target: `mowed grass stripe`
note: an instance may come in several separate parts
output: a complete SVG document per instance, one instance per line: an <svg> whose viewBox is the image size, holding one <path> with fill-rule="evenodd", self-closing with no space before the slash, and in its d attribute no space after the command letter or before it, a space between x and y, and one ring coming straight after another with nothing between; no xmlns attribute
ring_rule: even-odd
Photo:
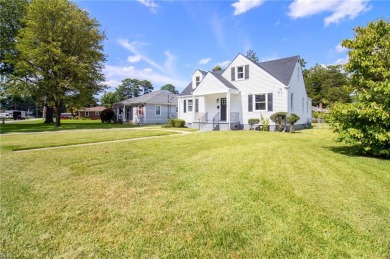
<svg viewBox="0 0 390 259"><path fill-rule="evenodd" d="M126 129L120 130L117 129L113 130L86 130L75 132L63 132L55 134L41 134L33 133L29 136L21 135L10 135L4 136L0 135L1 143L1 149L5 151L22 151L57 147L78 146L76 145L105 143L113 141L126 141L134 139L141 139L149 137L165 136L168 135L178 134L179 132L175 131L156 129L151 129L145 130L141 129L137 130L130 130Z"/></svg>
<svg viewBox="0 0 390 259"><path fill-rule="evenodd" d="M389 258L390 231L390 187L390 161L348 155L337 151L348 147L332 143L333 135L326 129L306 130L296 134L246 131L191 134L177 138L162 138L145 141L113 143L91 147L85 146L47 152L16 153L2 152L2 163L8 165L2 169L1 230L1 251L17 257L169 257L224 258L228 257L249 258L336 258L340 257L361 258Z"/></svg>

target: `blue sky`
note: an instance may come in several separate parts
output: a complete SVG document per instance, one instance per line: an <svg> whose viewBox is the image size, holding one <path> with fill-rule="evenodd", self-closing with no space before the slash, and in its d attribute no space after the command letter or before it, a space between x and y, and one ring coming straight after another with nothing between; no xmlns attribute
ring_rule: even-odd
<svg viewBox="0 0 390 259"><path fill-rule="evenodd" d="M269 0L201 1L189 1L120 0L116 1L102 0L73 0L81 8L85 9L100 22L102 31L106 33L105 51L108 56L105 69L106 83L112 92L125 77L152 81L155 91L165 84L172 83L180 92L190 82L192 73L197 69L210 70L218 64L224 68L240 53L245 55L247 50L253 49L261 61L299 55L306 60L308 69L317 64L344 64L347 59L347 51L340 46L341 40L354 37L353 27L366 26L368 22L381 18L390 19L390 3L386 0L379 1L357 0Z"/></svg>

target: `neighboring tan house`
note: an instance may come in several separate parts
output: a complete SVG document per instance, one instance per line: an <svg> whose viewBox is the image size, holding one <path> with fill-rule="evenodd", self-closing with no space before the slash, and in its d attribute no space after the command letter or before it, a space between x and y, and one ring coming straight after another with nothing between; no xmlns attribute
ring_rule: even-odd
<svg viewBox="0 0 390 259"><path fill-rule="evenodd" d="M187 126L207 130L222 130L249 129L248 118L260 118L261 113L266 119L276 112L296 113L300 118L295 128L302 127L311 122L311 100L307 95L302 73L302 69L299 56L295 56L266 62L256 63L239 53L226 69L221 71L206 72L201 70L196 70L192 76L192 81L180 94L178 100L179 118L185 120ZM270 129L274 131L275 123L270 120Z"/></svg>
<svg viewBox="0 0 390 259"><path fill-rule="evenodd" d="M96 107L86 107L79 110L78 109L78 114L79 118L88 118L92 120L100 120L100 112L108 108L102 106L98 106Z"/></svg>
<svg viewBox="0 0 390 259"><path fill-rule="evenodd" d="M169 91L165 90L161 90L159 91L154 91L150 93L137 97L132 98L119 102L114 105L114 110L116 114L117 120L121 120L124 122L130 122L136 124L166 124L168 121L168 119L177 118L177 95Z"/></svg>

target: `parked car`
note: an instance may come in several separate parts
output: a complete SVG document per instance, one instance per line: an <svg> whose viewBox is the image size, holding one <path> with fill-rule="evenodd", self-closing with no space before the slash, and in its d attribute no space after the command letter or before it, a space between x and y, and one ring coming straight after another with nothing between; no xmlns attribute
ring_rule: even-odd
<svg viewBox="0 0 390 259"><path fill-rule="evenodd" d="M1 119L6 118L4 119L9 119L10 117L9 113L0 113L0 117Z"/></svg>
<svg viewBox="0 0 390 259"><path fill-rule="evenodd" d="M61 113L61 119L72 119L73 117L71 113Z"/></svg>

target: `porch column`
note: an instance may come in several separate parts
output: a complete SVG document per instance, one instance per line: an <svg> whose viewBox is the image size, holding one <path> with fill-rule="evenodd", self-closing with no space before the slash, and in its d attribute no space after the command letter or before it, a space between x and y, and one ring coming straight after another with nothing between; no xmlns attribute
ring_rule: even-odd
<svg viewBox="0 0 390 259"><path fill-rule="evenodd" d="M230 130L230 124L231 118L230 114L231 108L230 109L231 101L231 94L229 91L227 94L227 118L228 126L228 130Z"/></svg>
<svg viewBox="0 0 390 259"><path fill-rule="evenodd" d="M123 117L123 122L126 122L126 108L124 103L123 114L124 112Z"/></svg>
<svg viewBox="0 0 390 259"><path fill-rule="evenodd" d="M193 94L192 99L192 111L193 121L195 121L196 120L195 115L195 97Z"/></svg>

